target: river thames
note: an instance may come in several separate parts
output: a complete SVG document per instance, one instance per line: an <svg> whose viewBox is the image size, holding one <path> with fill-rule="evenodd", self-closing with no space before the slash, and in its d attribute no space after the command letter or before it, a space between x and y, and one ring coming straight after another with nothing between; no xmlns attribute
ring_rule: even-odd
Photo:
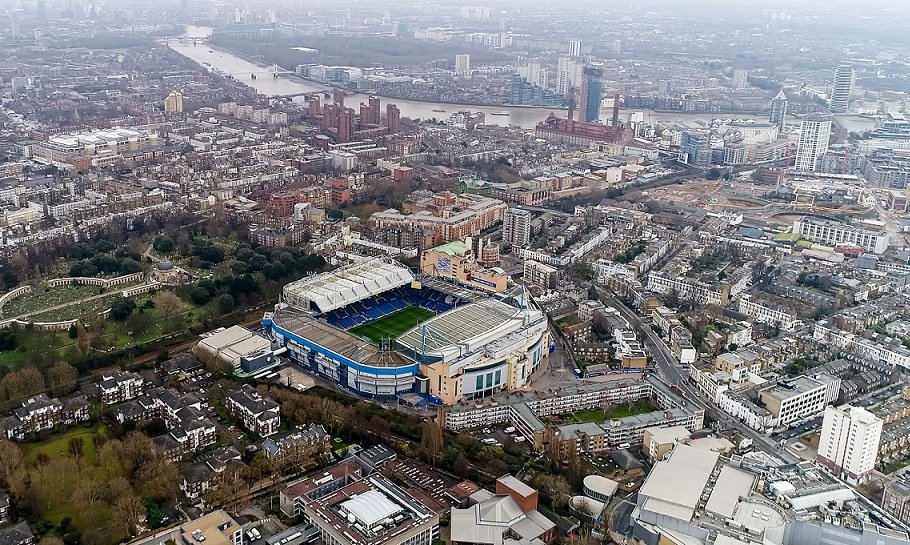
<svg viewBox="0 0 910 545"><path fill-rule="evenodd" d="M195 45L188 39L171 38L167 41L169 47L207 69L218 70L255 89L259 93L269 97L331 91L332 87L294 76L282 76L276 79L272 75L272 67L265 62L254 63L230 52L216 48L202 41ZM565 110L531 107L517 107L504 105L484 106L418 101L384 96L383 103L395 103L399 108L402 116L414 119L446 119L454 112L461 111L484 112L486 123L504 126L511 125L527 128L532 128L552 112L559 116L566 116ZM767 116L748 114L722 114L683 112L657 112L649 110L636 110L643 112L645 120L653 124L660 122L668 123L677 121L691 125L707 122L716 118L767 121ZM874 124L871 120L854 116L839 116L838 121L852 131L869 130ZM212 35L212 28L189 26L184 36L205 37ZM369 95L362 93L346 94L346 105L356 105L361 102L367 102ZM602 110L602 120L612 115L610 111ZM622 110L620 118L627 119L628 111ZM491 115L495 112L508 115ZM251 79L251 74L256 74L256 79Z"/></svg>

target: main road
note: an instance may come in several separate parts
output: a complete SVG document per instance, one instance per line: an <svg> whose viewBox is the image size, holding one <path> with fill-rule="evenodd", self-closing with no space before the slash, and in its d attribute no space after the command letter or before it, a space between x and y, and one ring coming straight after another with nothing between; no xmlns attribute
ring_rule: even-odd
<svg viewBox="0 0 910 545"><path fill-rule="evenodd" d="M740 422L701 397L698 391L688 380L677 360L665 343L637 313L616 298L604 288L598 286L597 288L604 302L614 307L627 321L638 329L643 337L643 344L652 356L657 372L667 384L677 387L689 401L705 409L706 414L717 422L735 429L745 437L750 438L755 446L771 456L789 463L799 462L798 458L779 446L777 442Z"/></svg>

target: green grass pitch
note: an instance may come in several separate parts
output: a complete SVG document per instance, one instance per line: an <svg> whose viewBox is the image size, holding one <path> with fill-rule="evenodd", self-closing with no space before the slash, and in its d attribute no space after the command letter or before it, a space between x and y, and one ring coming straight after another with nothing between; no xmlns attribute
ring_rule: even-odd
<svg viewBox="0 0 910 545"><path fill-rule="evenodd" d="M378 343L384 338L394 339L410 329L420 322L435 316L434 312L419 306L410 306L373 321L355 327L350 330L353 334L367 338L374 342Z"/></svg>

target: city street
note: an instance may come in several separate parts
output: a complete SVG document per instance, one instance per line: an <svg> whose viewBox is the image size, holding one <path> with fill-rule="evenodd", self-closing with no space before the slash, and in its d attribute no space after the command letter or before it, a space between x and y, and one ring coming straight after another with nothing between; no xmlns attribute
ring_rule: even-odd
<svg viewBox="0 0 910 545"><path fill-rule="evenodd" d="M779 447L776 441L734 419L702 398L696 388L688 382L686 374L667 346L647 324L641 324L639 331L644 337L643 344L652 356L655 367L662 380L672 386L676 386L690 402L705 408L706 416L726 427L732 427L745 437L751 439L754 445L769 455L789 463L799 462L799 458ZM605 304L615 307L625 319L631 323L640 323L641 319L636 313L614 297L605 288L597 287Z"/></svg>

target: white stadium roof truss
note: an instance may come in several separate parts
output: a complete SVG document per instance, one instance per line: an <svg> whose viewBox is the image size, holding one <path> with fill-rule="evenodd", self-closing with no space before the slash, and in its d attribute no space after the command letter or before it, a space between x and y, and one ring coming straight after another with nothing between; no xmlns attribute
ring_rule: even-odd
<svg viewBox="0 0 910 545"><path fill-rule="evenodd" d="M332 271L301 279L285 286L283 292L283 300L298 309L307 310L314 308L322 313L334 310L398 287L410 284L415 278L409 269L396 261L383 259L373 259L348 265Z"/></svg>

